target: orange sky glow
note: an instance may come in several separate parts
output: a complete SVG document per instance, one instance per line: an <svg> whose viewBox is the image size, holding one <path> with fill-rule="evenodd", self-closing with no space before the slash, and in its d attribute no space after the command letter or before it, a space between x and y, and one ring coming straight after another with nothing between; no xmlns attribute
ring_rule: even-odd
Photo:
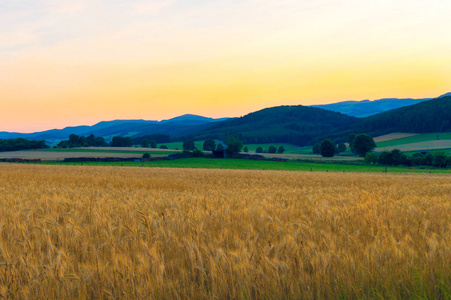
<svg viewBox="0 0 451 300"><path fill-rule="evenodd" d="M52 0L42 0L28 6L19 1L7 0L0 3L0 131L32 132L75 125L91 125L103 120L122 119L162 120L188 113L218 118L240 116L269 106L323 104L341 101L388 98L420 98L435 97L451 91L451 40L449 35L451 6L449 1L428 0L394 1L383 0L370 2L354 0L337 1L261 0L183 0L131 1L81 0L74 3Z"/></svg>

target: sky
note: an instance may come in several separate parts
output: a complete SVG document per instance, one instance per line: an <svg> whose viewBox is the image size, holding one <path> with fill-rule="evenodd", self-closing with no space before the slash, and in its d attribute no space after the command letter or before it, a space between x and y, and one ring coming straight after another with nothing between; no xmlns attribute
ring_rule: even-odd
<svg viewBox="0 0 451 300"><path fill-rule="evenodd" d="M451 91L451 1L447 0L316 0L146 0L0 0L0 131L31 132L77 125L91 125L103 120L124 119L163 120L187 113L213 117L236 117L267 107L283 105L307 105L331 103L340 101L391 98L422 98L435 97Z"/></svg>

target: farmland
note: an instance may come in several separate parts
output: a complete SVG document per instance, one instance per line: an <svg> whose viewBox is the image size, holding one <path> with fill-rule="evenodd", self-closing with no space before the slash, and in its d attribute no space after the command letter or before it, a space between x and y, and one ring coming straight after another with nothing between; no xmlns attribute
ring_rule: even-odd
<svg viewBox="0 0 451 300"><path fill-rule="evenodd" d="M424 143L436 141L440 140L448 142L451 149L451 132L443 132L441 133L436 133L416 134L414 135L401 137L396 139L381 141L375 140L377 144L377 147L387 147L403 145L417 143Z"/></svg>
<svg viewBox="0 0 451 300"><path fill-rule="evenodd" d="M90 157L98 157L102 158L107 157L117 157L126 158L141 157L144 153L148 153L154 156L166 156L170 154L178 153L178 151L163 149L122 147L123 148L106 147L102 148L98 147L87 147L85 148L71 148L67 149L61 148L53 148L38 150L29 150L5 152L0 152L0 158L11 158L34 159L40 159L44 161L57 161L62 160L65 158Z"/></svg>
<svg viewBox="0 0 451 300"><path fill-rule="evenodd" d="M349 163L345 164L335 161L319 163L306 161L291 161L287 162L267 161L261 161L241 159L218 159L196 158L184 158L186 159L168 160L145 162L76 162L72 163L50 162L44 164L58 165L89 166L111 166L163 168L185 168L208 169L229 169L252 170L273 170L296 171L306 171L339 172L363 172L380 173L385 171L385 166L378 166L362 164L353 164ZM451 173L450 169L438 169L395 167L388 167L388 172L393 173Z"/></svg>
<svg viewBox="0 0 451 300"><path fill-rule="evenodd" d="M365 298L451 298L451 239L449 217L451 213L451 187L449 175L423 174L376 174L153 168L99 167L0 164L0 295L5 298L139 298L243 299L278 298L284 299Z"/></svg>

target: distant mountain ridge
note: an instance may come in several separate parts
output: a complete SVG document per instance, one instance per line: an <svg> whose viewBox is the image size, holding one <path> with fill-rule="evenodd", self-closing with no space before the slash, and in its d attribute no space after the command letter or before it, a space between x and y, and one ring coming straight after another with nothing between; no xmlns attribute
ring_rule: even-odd
<svg viewBox="0 0 451 300"><path fill-rule="evenodd" d="M444 95L435 99L424 101L414 105L403 107L361 119L352 126L343 130L338 130L322 136L318 136L315 142L319 142L323 139L327 138L338 141L343 141L350 133L366 133L372 136L379 136L395 132L422 133L447 132L451 131L451 96Z"/></svg>
<svg viewBox="0 0 451 300"><path fill-rule="evenodd" d="M62 129L55 129L32 133L0 132L0 139L20 138L24 138L32 140L56 140L67 139L70 134L76 134L82 136L86 136L93 134L96 136L110 137L119 135L122 136L129 136L133 138L151 133L154 134L166 134L173 137L182 136L197 131L210 124L226 120L227 118L214 119L190 114L187 114L170 119L161 121L145 120L121 120L103 121L91 126L84 125L80 126L67 127Z"/></svg>
<svg viewBox="0 0 451 300"><path fill-rule="evenodd" d="M82 136L87 136L91 134L104 137L108 140L115 136L126 136L137 138L153 134L163 134L179 140L188 135L197 139L224 139L230 135L236 135L246 143L260 143L285 142L300 145L307 145L321 138L331 138L335 140L342 140L347 133L368 133L374 136L392 132L440 132L444 130L451 130L451 108L450 104L451 92L432 100L424 99L384 99L372 101L348 101L326 105L310 106L281 106L268 108L248 114L240 118L227 118L215 119L196 115L188 114L162 121L144 120L121 120L103 121L91 126L77 126L32 133L20 133L0 132L0 139L17 138L24 138L32 140L45 140L50 144L54 144L59 140L67 139L69 135L73 133ZM403 106L367 117L359 118L333 110L350 111L363 113L371 108L382 110L399 105ZM406 103L417 103L410 105Z"/></svg>
<svg viewBox="0 0 451 300"><path fill-rule="evenodd" d="M194 137L198 139L211 138L224 138L229 135L237 135L244 143L269 143L286 142L301 146L311 145L328 138L338 142L345 142L350 133L365 133L375 136L396 132L404 132L419 133L451 131L451 96L444 96L438 98L388 111L372 116L364 118L353 117L321 108L301 106L281 106L264 109L239 118L232 118L226 121L216 123L196 133Z"/></svg>
<svg viewBox="0 0 451 300"><path fill-rule="evenodd" d="M314 105L311 107L316 107L337 112L356 117L362 118L374 115L398 108L417 104L421 102L426 101L433 99L434 98L425 98L419 99L405 98L401 99L395 98L386 98L382 99L376 100L349 101L345 101L336 103L320 105ZM445 95L439 96L441 97L447 96Z"/></svg>

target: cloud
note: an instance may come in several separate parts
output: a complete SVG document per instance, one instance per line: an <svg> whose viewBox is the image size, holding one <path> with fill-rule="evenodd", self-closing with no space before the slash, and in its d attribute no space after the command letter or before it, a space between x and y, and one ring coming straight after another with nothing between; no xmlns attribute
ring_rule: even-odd
<svg viewBox="0 0 451 300"><path fill-rule="evenodd" d="M158 0L156 1L143 1L132 3L131 3L129 9L128 7L128 12L133 16L140 16L145 15L147 16L155 14L161 11L162 10L172 6L176 4L176 0Z"/></svg>

